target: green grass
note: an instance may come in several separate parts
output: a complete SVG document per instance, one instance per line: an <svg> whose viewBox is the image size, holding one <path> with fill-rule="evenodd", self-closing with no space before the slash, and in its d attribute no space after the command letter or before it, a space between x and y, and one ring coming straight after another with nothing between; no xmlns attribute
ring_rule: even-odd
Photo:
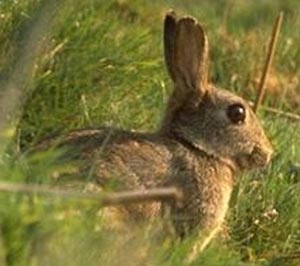
<svg viewBox="0 0 300 266"><path fill-rule="evenodd" d="M230 1L160 0L104 1L88 0L84 1L67 1L55 18L53 26L47 30L48 38L37 57L36 65L27 83L22 87L25 101L22 110L16 110L15 122L18 126L0 134L3 138L12 140L9 150L0 158L0 180L39 183L49 183L55 174L62 166L55 165L55 155L50 152L29 159L17 155L20 148L27 149L42 138L80 127L103 125L110 125L146 131L158 128L164 109L164 104L172 88L163 63L162 42L162 21L165 12L172 7L179 13L195 15L206 27L211 46L211 79L218 85L237 92L250 100L254 99L255 92L266 52L266 44L271 31L274 19L281 9L286 13L272 71L265 104L299 114L300 94L300 5L298 0ZM170 244L167 239L160 247L153 246L147 228L134 230L135 238L130 243L120 235L106 232L104 223L98 213L99 206L91 203L25 194L0 193L0 265L118 265L122 262L132 266L141 263L139 255L149 248L144 265L182 265L192 238L183 243ZM273 161L267 169L239 176L228 213L228 238L216 238L194 265L269 265L300 265L300 173L295 170L300 161L300 124L262 111L260 115L276 149ZM28 0L18 1L8 0L0 2L0 85L5 84L19 59L24 33L38 10L40 0Z"/></svg>

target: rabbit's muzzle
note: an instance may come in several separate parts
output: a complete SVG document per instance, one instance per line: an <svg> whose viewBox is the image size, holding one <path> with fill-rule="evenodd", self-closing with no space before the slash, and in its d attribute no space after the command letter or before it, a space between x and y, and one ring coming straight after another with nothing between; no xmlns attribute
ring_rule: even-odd
<svg viewBox="0 0 300 266"><path fill-rule="evenodd" d="M252 161L258 166L264 166L268 165L271 159L273 153L273 149L271 148L266 149L262 149L257 146L255 146L252 153Z"/></svg>
<svg viewBox="0 0 300 266"><path fill-rule="evenodd" d="M237 161L238 166L242 169L247 169L259 167L263 167L268 165L271 159L273 153L273 149L271 146L268 148L262 148L258 146L255 146L250 154L239 154L236 159Z"/></svg>

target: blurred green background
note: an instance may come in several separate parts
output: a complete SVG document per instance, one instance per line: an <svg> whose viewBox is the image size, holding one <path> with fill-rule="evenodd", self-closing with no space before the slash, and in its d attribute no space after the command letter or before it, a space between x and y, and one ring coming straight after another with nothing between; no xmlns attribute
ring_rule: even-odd
<svg viewBox="0 0 300 266"><path fill-rule="evenodd" d="M79 127L111 125L144 131L155 130L159 125L167 98L172 88L164 66L162 43L162 24L165 13L171 8L180 14L194 15L205 27L210 43L211 68L210 73L211 81L220 86L236 92L249 100L254 100L266 55L267 46L275 19L280 11L284 11L284 18L272 69L266 85L267 92L263 105L300 115L300 2L296 0L263 0L259 1L233 0L184 0L153 1L132 0L116 1L76 0L54 1L43 9L47 1L33 0L1 0L0 5L0 78L1 96L6 94L9 81L15 81L21 94L20 103L14 110L11 121L1 133L1 142L7 147L0 158L0 180L7 181L41 183L51 183L56 172L67 166L58 166L55 162L55 153L49 152L28 158L20 155L20 150L27 150L43 138ZM118 265L125 262L129 265L182 265L187 251L194 239L189 239L182 243L171 244L167 239L161 247L151 246L151 239L146 228L134 230L138 236L129 242L117 234L106 232L97 204L25 194L0 193L0 265ZM194 264L197 265L300 265L300 170L300 129L299 122L266 112L262 107L259 114L276 149L272 164L265 170L243 175L238 178L227 219L228 223L225 236L216 239ZM42 24L40 38L30 42L31 33L42 16L52 22ZM146 247L150 250L141 261L139 254L145 253Z"/></svg>

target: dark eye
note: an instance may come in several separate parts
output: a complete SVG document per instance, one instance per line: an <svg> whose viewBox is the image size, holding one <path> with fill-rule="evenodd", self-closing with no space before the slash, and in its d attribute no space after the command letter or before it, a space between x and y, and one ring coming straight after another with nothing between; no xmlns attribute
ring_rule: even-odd
<svg viewBox="0 0 300 266"><path fill-rule="evenodd" d="M246 112L244 107L242 104L238 103L234 104L233 104L229 106L228 105L227 114L228 118L230 119L232 123L236 124L240 124L244 122L246 116Z"/></svg>

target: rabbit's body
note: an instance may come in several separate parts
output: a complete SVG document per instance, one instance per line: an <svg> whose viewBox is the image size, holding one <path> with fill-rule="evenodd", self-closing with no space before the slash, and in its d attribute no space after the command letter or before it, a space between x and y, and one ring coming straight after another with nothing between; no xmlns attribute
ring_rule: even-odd
<svg viewBox="0 0 300 266"><path fill-rule="evenodd" d="M112 187L116 190L142 189L167 186L175 186L183 192L183 201L181 205L173 203L164 205L159 203L151 204L145 204L141 207L129 206L121 208L134 219L143 219L163 215L165 211L171 215L175 231L179 237L183 237L194 232L199 234L200 240L193 252L192 257L205 246L219 229L224 219L234 182L235 172L240 169L249 169L267 165L270 160L273 150L257 118L247 103L243 99L228 91L217 88L208 82L208 43L207 38L202 28L194 18L186 17L179 19L171 12L166 15L164 32L165 60L169 74L174 84L174 90L169 100L161 128L156 134L145 134L112 129L85 129L72 132L61 138L58 145L70 148L66 156L77 161L81 174L89 173L103 189Z"/></svg>

